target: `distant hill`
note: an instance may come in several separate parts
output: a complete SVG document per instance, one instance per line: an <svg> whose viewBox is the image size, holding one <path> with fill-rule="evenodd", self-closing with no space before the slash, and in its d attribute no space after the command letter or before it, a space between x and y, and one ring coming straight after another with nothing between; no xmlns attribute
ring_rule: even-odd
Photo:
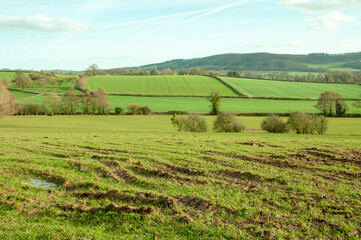
<svg viewBox="0 0 361 240"><path fill-rule="evenodd" d="M328 72L334 70L361 70L361 52L355 53L334 54L320 53L314 53L306 55L279 54L263 53L237 54L233 53L217 55L202 58L186 59L177 59L165 62L140 66L142 68L146 70L153 69L155 64L159 70L170 68L174 70L177 70L193 68L202 68L206 70L225 71L280 71L315 72Z"/></svg>

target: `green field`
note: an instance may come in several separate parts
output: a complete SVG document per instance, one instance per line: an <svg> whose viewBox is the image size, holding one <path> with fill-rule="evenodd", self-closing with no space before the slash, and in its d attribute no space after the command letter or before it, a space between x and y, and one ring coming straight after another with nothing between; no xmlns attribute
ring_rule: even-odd
<svg viewBox="0 0 361 240"><path fill-rule="evenodd" d="M239 91L251 97L275 97L298 98L310 98L317 99L320 95L322 93L326 91L333 91L338 93L344 98L361 98L361 85L351 84L338 84L316 83L294 82L273 81L267 80L259 80L238 78L234 78L222 77L222 79L231 85Z"/></svg>
<svg viewBox="0 0 361 240"><path fill-rule="evenodd" d="M330 119L329 134L323 136L284 134L271 134L254 131L230 134L211 132L198 134L176 132L170 122L170 116L58 116L52 117L38 116L6 117L0 121L1 142L0 163L0 239L268 239L357 239L361 229L361 171L360 162L361 128L359 119ZM241 117L247 128L258 128L261 118ZM30 184L40 180L55 184L53 188L46 190ZM215 118L207 117L209 125Z"/></svg>
<svg viewBox="0 0 361 240"><path fill-rule="evenodd" d="M149 106L153 112L184 111L191 113L208 113L210 110L210 103L205 98L187 97L144 97L122 96L108 96L108 100L110 105L110 111L114 113L114 109L117 105L126 109L129 105L133 103L145 106ZM222 111L234 113L291 113L296 111L314 113L319 112L312 106L316 105L316 101L286 100L249 99L231 98L222 98L220 105ZM39 96L31 99L18 100L17 103L33 103L41 105L43 102L44 96ZM349 109L347 113L361 113L361 109L357 109L352 106L353 101L346 101Z"/></svg>
<svg viewBox="0 0 361 240"><path fill-rule="evenodd" d="M86 78L88 90L96 90L102 86L109 93L133 94L166 95L196 95L209 96L212 91L219 91L222 96L236 96L237 94L232 90L219 81L211 77L199 76L98 76L90 78Z"/></svg>
<svg viewBox="0 0 361 240"><path fill-rule="evenodd" d="M21 98L28 97L36 95L32 93L28 93L19 91L14 91L10 90L10 91L15 97L15 98L19 99L17 98Z"/></svg>
<svg viewBox="0 0 361 240"><path fill-rule="evenodd" d="M8 78L10 80L14 80L16 76L16 73L14 72L0 72L0 80L3 80L1 79L5 77Z"/></svg>

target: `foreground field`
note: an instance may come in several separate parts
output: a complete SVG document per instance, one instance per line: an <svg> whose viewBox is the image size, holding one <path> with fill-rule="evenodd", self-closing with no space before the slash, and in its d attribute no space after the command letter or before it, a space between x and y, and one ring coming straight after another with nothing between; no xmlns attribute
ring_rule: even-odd
<svg viewBox="0 0 361 240"><path fill-rule="evenodd" d="M0 121L1 140L0 145L0 239L187 239L298 238L306 239L315 238L345 239L357 237L361 231L361 187L360 180L361 128L359 119L330 119L330 134L323 136L304 136L289 134L269 134L261 132L249 132L238 134L226 134L211 132L199 134L176 132L170 124L169 116L150 116L146 117L128 116L59 116L53 117L34 116L30 117L10 117ZM46 190L29 185L37 180L45 180L50 183L55 183L57 187ZM259 128L260 118L241 118L250 129ZM212 123L213 118L209 117L207 122Z"/></svg>
<svg viewBox="0 0 361 240"><path fill-rule="evenodd" d="M98 76L87 79L87 88L90 90L96 90L102 86L109 93L134 94L178 95L196 95L209 96L212 91L219 91L222 96L236 96L237 94L218 80L211 77L201 76Z"/></svg>
<svg viewBox="0 0 361 240"><path fill-rule="evenodd" d="M337 84L317 83L295 82L276 81L264 80L246 79L222 77L222 79L234 87L241 92L251 97L276 97L299 98L311 98L315 99L319 98L320 94L326 91L333 91L338 93L344 98L361 98L361 85L351 84Z"/></svg>

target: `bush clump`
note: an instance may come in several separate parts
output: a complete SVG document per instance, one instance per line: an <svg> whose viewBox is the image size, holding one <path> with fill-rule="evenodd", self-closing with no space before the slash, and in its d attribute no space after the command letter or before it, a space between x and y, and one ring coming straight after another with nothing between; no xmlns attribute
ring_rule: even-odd
<svg viewBox="0 0 361 240"><path fill-rule="evenodd" d="M206 119L196 114L193 114L187 117L177 117L176 114L173 114L173 116L171 120L173 125L177 128L178 131L197 132L206 132L207 130L207 125L205 120Z"/></svg>
<svg viewBox="0 0 361 240"><path fill-rule="evenodd" d="M261 128L266 131L272 133L285 133L289 131L288 126L286 122L283 122L281 118L275 115L272 115L263 120L261 124Z"/></svg>
<svg viewBox="0 0 361 240"><path fill-rule="evenodd" d="M291 114L288 120L288 124L291 130L293 130L298 134L313 134L316 132L321 135L322 134L326 133L327 129L328 121L326 117L322 116L313 115L306 113L294 112L296 113Z"/></svg>
<svg viewBox="0 0 361 240"><path fill-rule="evenodd" d="M151 113L151 109L147 106L145 106L143 107L137 104L131 104L126 108L128 108L128 112L133 115L150 115Z"/></svg>
<svg viewBox="0 0 361 240"><path fill-rule="evenodd" d="M220 132L241 132L245 130L245 126L232 115L228 113L220 112L217 116L217 117L213 125L213 130Z"/></svg>
<svg viewBox="0 0 361 240"><path fill-rule="evenodd" d="M115 113L116 115L120 115L124 113L124 109L121 107L117 106L116 108L115 106Z"/></svg>

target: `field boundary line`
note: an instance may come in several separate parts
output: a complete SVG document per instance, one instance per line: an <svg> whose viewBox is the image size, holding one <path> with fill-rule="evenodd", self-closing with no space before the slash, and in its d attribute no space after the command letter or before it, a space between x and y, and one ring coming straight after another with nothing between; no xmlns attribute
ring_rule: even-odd
<svg viewBox="0 0 361 240"><path fill-rule="evenodd" d="M244 98L249 98L249 96L241 92L230 84L220 78L216 76L207 75L209 76L207 77L211 77L219 81L223 84L230 88L233 91L241 96L246 97Z"/></svg>

